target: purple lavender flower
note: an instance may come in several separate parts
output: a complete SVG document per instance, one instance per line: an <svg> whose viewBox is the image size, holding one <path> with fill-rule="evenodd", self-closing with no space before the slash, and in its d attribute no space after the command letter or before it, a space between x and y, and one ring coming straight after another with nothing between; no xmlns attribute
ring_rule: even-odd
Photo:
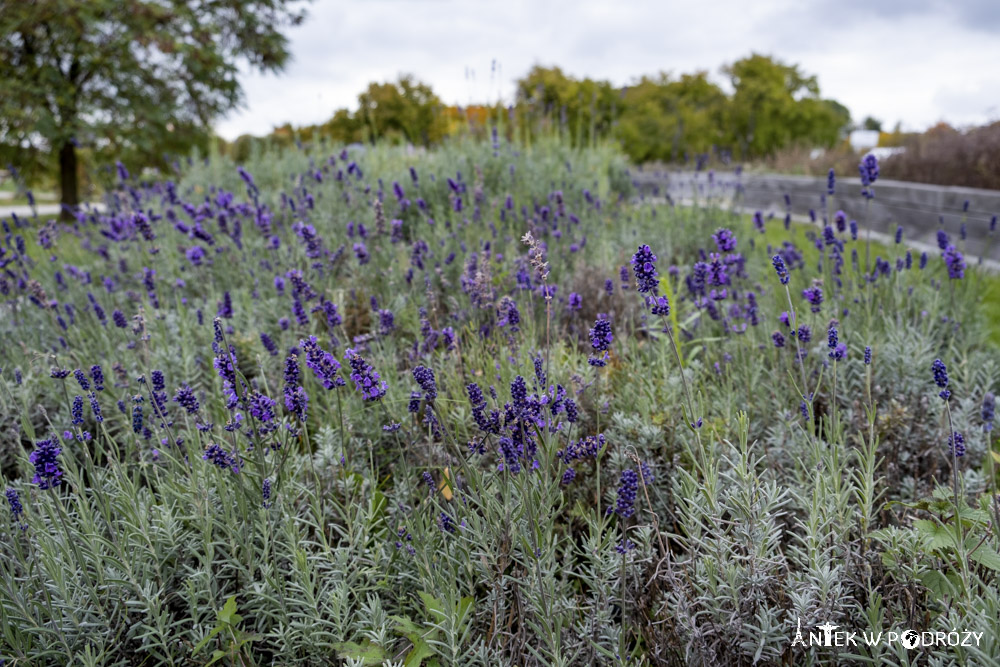
<svg viewBox="0 0 1000 667"><path fill-rule="evenodd" d="M283 396L286 409L304 423L306 419L309 398L303 387L300 386L300 371L297 360L297 356L293 353L287 356L285 363Z"/></svg>
<svg viewBox="0 0 1000 667"><path fill-rule="evenodd" d="M61 453L61 448L55 438L37 441L33 452L29 457L29 461L35 466L35 474L32 480L43 491L60 485L63 474L58 458Z"/></svg>
<svg viewBox="0 0 1000 667"><path fill-rule="evenodd" d="M949 437L949 453L958 458L963 457L966 451L964 435L960 432L956 431Z"/></svg>
<svg viewBox="0 0 1000 667"><path fill-rule="evenodd" d="M877 157L869 152L861 161L859 165L859 172L862 186L866 188L876 182L880 174L879 166Z"/></svg>
<svg viewBox="0 0 1000 667"><path fill-rule="evenodd" d="M437 390L435 376L433 370L421 365L413 369L413 377L423 391L424 398L428 403L433 402L437 395Z"/></svg>
<svg viewBox="0 0 1000 667"><path fill-rule="evenodd" d="M143 283L150 301L151 306L155 309L158 309L160 305L156 291L154 279L156 274L155 270L143 267Z"/></svg>
<svg viewBox="0 0 1000 667"><path fill-rule="evenodd" d="M951 393L948 388L949 384L949 379L946 366L941 359L936 359L932 365L933 381L942 390L938 395L943 399L947 401L950 397Z"/></svg>
<svg viewBox="0 0 1000 667"><path fill-rule="evenodd" d="M720 253L727 253L735 251L737 244L735 236L729 229L723 228L719 228L712 236L713 239Z"/></svg>
<svg viewBox="0 0 1000 667"><path fill-rule="evenodd" d="M79 384L83 391L89 391L90 387L90 383L86 376L79 368L73 371L74 376Z"/></svg>
<svg viewBox="0 0 1000 667"><path fill-rule="evenodd" d="M271 337L265 332L261 332L260 337L261 343L271 356L277 356L278 352L277 346Z"/></svg>
<svg viewBox="0 0 1000 667"><path fill-rule="evenodd" d="M274 400L259 392L253 392L251 395L247 405L248 412L261 423L265 424L271 421L275 418L274 408L276 404Z"/></svg>
<svg viewBox="0 0 1000 667"><path fill-rule="evenodd" d="M393 311L386 309L378 309L379 321L379 334L383 336L387 336L395 329L394 316Z"/></svg>
<svg viewBox="0 0 1000 667"><path fill-rule="evenodd" d="M607 514L616 513L625 518L632 516L635 510L634 505L638 488L638 483L639 477L635 470L627 469L621 472L619 487L617 493L616 505L607 509Z"/></svg>
<svg viewBox="0 0 1000 667"><path fill-rule="evenodd" d="M272 484L270 478L265 478L262 483L262 507L266 509L271 506L270 500L272 493Z"/></svg>
<svg viewBox="0 0 1000 667"><path fill-rule="evenodd" d="M866 346L864 353L864 363L866 366L871 365L872 359L872 350L870 346Z"/></svg>
<svg viewBox="0 0 1000 667"><path fill-rule="evenodd" d="M306 364L313 372L317 379L321 381L325 389L329 390L338 387L345 386L346 383L339 373L341 365L332 354L323 350L319 345L316 336L310 336L308 340L300 340L300 346L306 355Z"/></svg>
<svg viewBox="0 0 1000 667"><path fill-rule="evenodd" d="M636 280L637 288L639 292L656 294L658 290L659 280L655 265L657 258L652 252L649 245L641 245L632 258L633 270Z"/></svg>
<svg viewBox="0 0 1000 667"><path fill-rule="evenodd" d="M378 401L387 393L387 383L381 379L379 373L360 355L353 348L346 350L345 357L349 362L352 370L350 377L355 383L356 389L362 393L363 401Z"/></svg>
<svg viewBox="0 0 1000 667"><path fill-rule="evenodd" d="M837 241L833 227L829 225L826 225L823 230L824 243L827 245L836 245Z"/></svg>
<svg viewBox="0 0 1000 667"><path fill-rule="evenodd" d="M626 538L621 538L617 543L615 547L616 552L622 555L624 555L631 551L635 549L636 546L634 542Z"/></svg>
<svg viewBox="0 0 1000 667"><path fill-rule="evenodd" d="M841 361L846 358L847 348L846 344L838 342L838 330L832 323L828 331L828 347L830 351L828 356L835 361Z"/></svg>
<svg viewBox="0 0 1000 667"><path fill-rule="evenodd" d="M842 210L838 210L834 215L834 223L838 232L842 233L846 230L847 226L847 218L846 213Z"/></svg>
<svg viewBox="0 0 1000 667"><path fill-rule="evenodd" d="M81 425L84 423L83 416L83 397L77 394L73 399L71 408L72 424L75 425Z"/></svg>
<svg viewBox="0 0 1000 667"><path fill-rule="evenodd" d="M233 311L231 295L228 291L224 291L223 298L218 304L217 316L226 319L231 319L233 316Z"/></svg>
<svg viewBox="0 0 1000 667"><path fill-rule="evenodd" d="M653 315L664 317L668 317L670 313L670 306L669 299L665 296L658 296L650 300L652 306L651 311Z"/></svg>
<svg viewBox="0 0 1000 667"><path fill-rule="evenodd" d="M133 407L132 414L132 427L135 434L141 433L143 429L143 407L137 402Z"/></svg>
<svg viewBox="0 0 1000 667"><path fill-rule="evenodd" d="M99 423L103 423L103 418L101 410L100 405L94 392L90 392L88 396L93 414L96 422Z"/></svg>
<svg viewBox="0 0 1000 667"><path fill-rule="evenodd" d="M366 245L362 242L354 243L353 250L360 265L366 264L371 260Z"/></svg>
<svg viewBox="0 0 1000 667"><path fill-rule="evenodd" d="M955 280L964 278L964 272L967 266L962 253L953 245L949 245L944 249L943 257L947 267L948 274L950 279Z"/></svg>
<svg viewBox="0 0 1000 667"><path fill-rule="evenodd" d="M218 444L212 443L205 451L202 458L206 461L209 461L221 469L230 469L235 475L240 472L242 461L238 454L234 452L228 452Z"/></svg>
<svg viewBox="0 0 1000 667"><path fill-rule="evenodd" d="M595 356L588 358L588 363L593 366L601 367L605 366L608 355L607 353L611 346L613 339L613 334L610 321L604 317L599 317L595 322L593 328L590 329L589 334L592 346L595 352L604 352L602 359Z"/></svg>
<svg viewBox="0 0 1000 667"><path fill-rule="evenodd" d="M802 295L810 304L812 312L816 313L820 312L823 299L823 294L822 289L818 286L814 285L803 290Z"/></svg>
<svg viewBox="0 0 1000 667"><path fill-rule="evenodd" d="M456 531L456 522L448 514L442 511L439 516L438 522L439 528L443 531L453 535Z"/></svg>
<svg viewBox="0 0 1000 667"><path fill-rule="evenodd" d="M830 168L828 172L827 181L827 194L831 196L835 194L835 184L836 180L834 168Z"/></svg>
<svg viewBox="0 0 1000 667"><path fill-rule="evenodd" d="M173 401L179 404L189 414L196 414L199 409L199 402L192 389L188 385L184 385L176 391Z"/></svg>
<svg viewBox="0 0 1000 667"><path fill-rule="evenodd" d="M11 520L15 523L20 524L22 528L27 527L20 522L24 512L18 492L12 488L6 488L5 495L8 503L11 516Z"/></svg>
<svg viewBox="0 0 1000 667"><path fill-rule="evenodd" d="M784 348L786 341L785 336L779 331L774 331L772 334L772 338L773 344L775 348Z"/></svg>
<svg viewBox="0 0 1000 667"><path fill-rule="evenodd" d="M984 397L982 405L981 414L983 422L983 429L986 433L992 431L995 414L995 397L993 393L987 392Z"/></svg>
<svg viewBox="0 0 1000 667"><path fill-rule="evenodd" d="M782 255L777 254L772 257L772 264L780 280L781 284L786 285L789 283L789 275Z"/></svg>
<svg viewBox="0 0 1000 667"><path fill-rule="evenodd" d="M94 385L94 389L97 391L104 391L104 377L102 369L100 365L92 365L90 371L90 375Z"/></svg>

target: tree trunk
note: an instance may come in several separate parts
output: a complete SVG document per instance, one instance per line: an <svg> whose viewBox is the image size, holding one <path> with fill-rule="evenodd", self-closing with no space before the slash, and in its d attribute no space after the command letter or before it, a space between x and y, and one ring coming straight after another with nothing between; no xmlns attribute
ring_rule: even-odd
<svg viewBox="0 0 1000 667"><path fill-rule="evenodd" d="M63 219L73 219L70 210L75 210L79 203L77 158L74 144L70 141L65 141L59 151L60 178L62 211L61 215Z"/></svg>

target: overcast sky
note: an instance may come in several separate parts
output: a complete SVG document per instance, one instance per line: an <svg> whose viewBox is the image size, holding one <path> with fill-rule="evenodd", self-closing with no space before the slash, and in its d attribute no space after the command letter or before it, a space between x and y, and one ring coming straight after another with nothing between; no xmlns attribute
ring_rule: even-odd
<svg viewBox="0 0 1000 667"><path fill-rule="evenodd" d="M358 95L370 81L394 80L405 71L430 84L445 103L512 101L514 82L535 64L557 65L573 76L600 78L622 86L642 74L707 70L717 82L724 83L718 68L754 51L772 55L818 76L822 94L846 105L856 120L872 114L890 127L901 120L905 129L921 130L941 119L960 126L1000 120L1000 0L619 0L505 0L499 3L474 0L313 0L305 23L289 32L294 59L280 76L244 73L245 107L219 122L216 129L228 140L244 133L263 134L286 122L302 125L326 121L338 107L356 108Z"/></svg>

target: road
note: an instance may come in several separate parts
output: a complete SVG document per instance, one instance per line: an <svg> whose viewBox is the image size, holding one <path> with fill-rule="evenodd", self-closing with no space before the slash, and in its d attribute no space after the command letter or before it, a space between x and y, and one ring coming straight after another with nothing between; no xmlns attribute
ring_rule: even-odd
<svg viewBox="0 0 1000 667"><path fill-rule="evenodd" d="M37 213L37 217L55 217L59 215L61 209L59 204L39 204L33 209L27 205L16 205L6 206L0 205L0 219L4 218L8 218L14 215L24 218L29 218ZM103 210L104 205L100 203L88 204L86 206L98 211Z"/></svg>

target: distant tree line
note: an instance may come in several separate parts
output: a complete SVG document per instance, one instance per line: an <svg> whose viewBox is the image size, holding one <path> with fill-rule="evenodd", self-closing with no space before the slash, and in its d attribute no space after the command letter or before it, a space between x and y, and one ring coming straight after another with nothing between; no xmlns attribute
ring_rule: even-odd
<svg viewBox="0 0 1000 667"><path fill-rule="evenodd" d="M430 146L456 134L469 132L487 137L496 126L508 137L529 143L545 133L555 133L577 147L608 139L619 143L631 160L674 162L709 154L741 160L767 157L788 146L831 147L842 137L852 121L848 109L836 101L822 98L816 77L769 56L753 54L722 68L729 85L728 91L713 82L705 71L676 76L666 73L643 77L627 87L617 87L606 81L574 78L557 67L536 66L517 82L515 104L507 106L446 106L428 86L405 74L395 83L372 83L358 97L358 110L338 109L327 123L299 128L286 125L277 128L266 140L280 144L296 141L311 142L323 139L336 143L387 141ZM238 156L249 151L254 138L243 136L225 148Z"/></svg>

